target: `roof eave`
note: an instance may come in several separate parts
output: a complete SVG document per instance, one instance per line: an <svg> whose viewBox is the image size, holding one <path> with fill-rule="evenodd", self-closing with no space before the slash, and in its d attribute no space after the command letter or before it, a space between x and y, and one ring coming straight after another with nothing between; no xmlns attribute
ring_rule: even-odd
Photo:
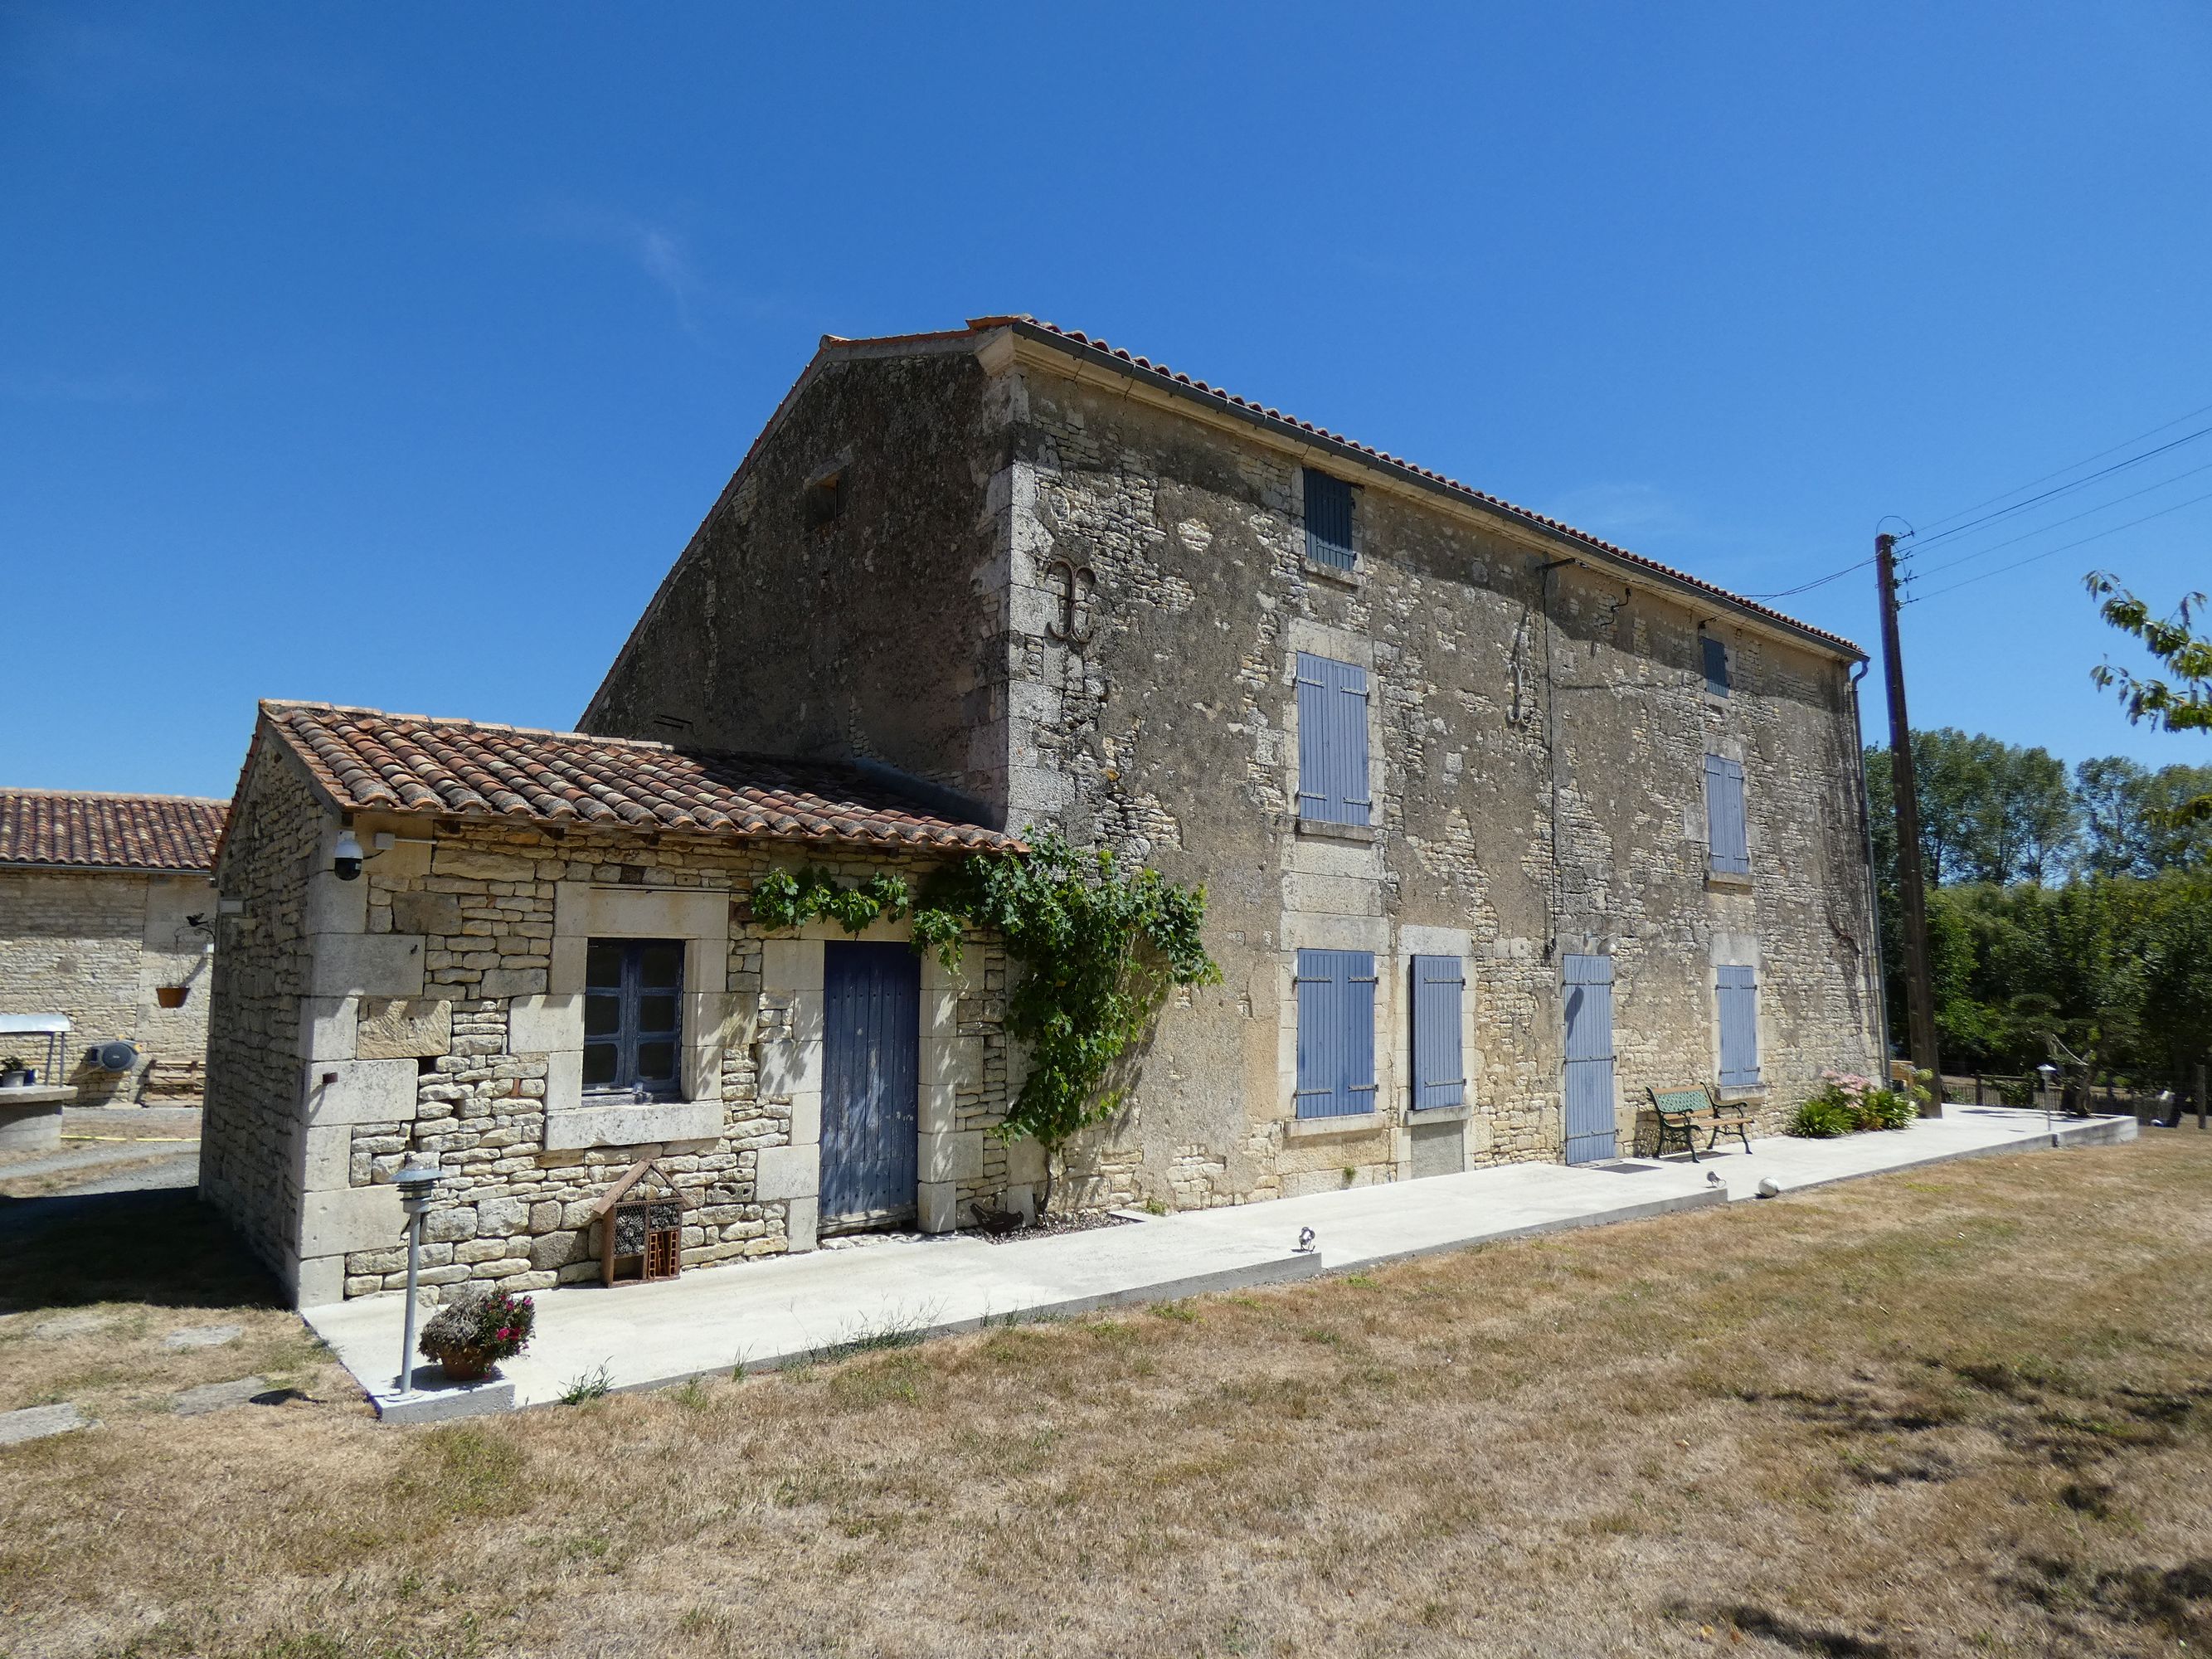
<svg viewBox="0 0 2212 1659"><path fill-rule="evenodd" d="M1847 663L1865 662L1868 654L1854 644L1734 594L1634 559L1519 507L1480 495L1278 414L1180 382L1175 375L1058 333L1024 317L979 319L979 335L1003 334L1096 375L1146 386L1211 419L1231 421L1264 434L1278 447L1323 456L1477 516L1503 520L1588 564L1601 564L1622 580L1666 593L1692 606L1724 611L1747 625L1782 635L1807 648Z"/></svg>

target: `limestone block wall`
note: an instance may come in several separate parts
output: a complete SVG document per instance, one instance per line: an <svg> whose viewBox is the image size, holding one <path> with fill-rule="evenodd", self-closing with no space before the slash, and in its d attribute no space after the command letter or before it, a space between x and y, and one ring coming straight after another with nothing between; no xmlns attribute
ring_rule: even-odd
<svg viewBox="0 0 2212 1659"><path fill-rule="evenodd" d="M1228 981L1164 1019L1123 1121L1096 1139L1088 1197L1209 1205L1407 1176L1428 1169L1563 1155L1561 957L1588 951L1615 958L1618 1135L1633 1145L1644 1086L1714 1081L1718 1073L1715 966L1744 963L1760 973L1761 1123L1776 1127L1827 1066L1871 1066L1880 1044L1854 711L1844 663L1577 565L1552 544L1375 486L1358 492L1357 569L1342 573L1307 560L1301 499L1304 457L1217 434L1128 398L1019 365L1000 538L1012 730L1009 823L1053 823L1209 886L1209 938ZM1384 1111L1348 1125L1296 1121L1294 954L1302 945L1368 950L1377 955L1376 1071ZM1369 670L1372 835L1316 834L1295 818L1297 737L1293 663L1299 650L1358 663ZM1460 1125L1407 1110L1408 940L1463 941L1470 1103ZM1753 876L1744 883L1709 877L1702 763L1709 751L1745 765ZM1706 694L1700 635L1722 636L1735 668L1729 696ZM1060 583L1069 562L1095 574L1077 629L1066 629Z"/></svg>
<svg viewBox="0 0 2212 1659"><path fill-rule="evenodd" d="M84 1103L135 1099L149 1088L162 1094L198 1096L204 1074L209 1001L209 960L202 947L210 936L191 930L184 917L214 910L212 884L204 876L122 871L68 871L16 867L0 870L0 1013L64 1013L74 1024L52 1081L75 1084ZM131 1042L140 1051L140 1063L128 1073L108 1073L82 1063L88 1048L112 1039ZM185 1003L173 1011L159 1007L156 987L186 986ZM43 1042L21 1045L27 1062L46 1065Z"/></svg>
<svg viewBox="0 0 2212 1659"><path fill-rule="evenodd" d="M527 831L395 820L358 881L340 884L326 869L332 822L293 801L311 856L289 860L299 879L295 1041L273 1044L285 1081L260 1084L270 1109L244 1112L229 1088L247 1030L283 1025L282 1012L223 1000L223 1098L203 1161L223 1184L225 1212L258 1223L262 1207L227 1195L280 1156L289 1174L274 1188L298 1219L272 1252L302 1306L400 1287L405 1273L396 1172L414 1158L436 1163L446 1177L426 1231L423 1279L434 1288L476 1279L523 1291L598 1276L599 1244L589 1208L634 1160L653 1157L685 1198L687 1267L814 1247L819 1162L822 945L838 928L773 936L752 921L746 895L770 866L811 862L855 882L890 867L919 882L930 862L877 856L806 858L795 849L577 833L558 840ZM977 1200L1022 1204L1035 1160L986 1136L1007 1100L1000 957L992 940L970 939L958 974L924 960L920 1225L949 1231ZM590 939L675 938L686 944L682 1099L607 1103L582 1091L583 980ZM905 939L903 925L878 926L867 937ZM355 829L372 848L378 826L364 816ZM244 977L244 960L226 965L226 984Z"/></svg>
<svg viewBox="0 0 2212 1659"><path fill-rule="evenodd" d="M207 1090L203 1117L199 1188L202 1197L222 1213L253 1251L289 1285L296 1278L305 1193L304 1127L300 1119L300 1074L313 958L307 927L309 886L321 854L335 840L335 825L295 768L265 750L256 757L233 805L217 875L222 900L210 1001Z"/></svg>

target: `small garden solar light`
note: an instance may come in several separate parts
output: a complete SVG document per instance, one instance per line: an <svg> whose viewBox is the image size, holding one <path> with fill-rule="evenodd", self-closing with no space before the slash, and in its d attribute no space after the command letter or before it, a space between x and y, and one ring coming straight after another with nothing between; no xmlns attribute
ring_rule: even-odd
<svg viewBox="0 0 2212 1659"><path fill-rule="evenodd" d="M402 1357L398 1382L401 1396L411 1394L416 1308L416 1294L422 1219L431 1207L442 1174L437 1164L410 1163L401 1169L395 1178L407 1218L408 1255Z"/></svg>
<svg viewBox="0 0 2212 1659"><path fill-rule="evenodd" d="M2046 1062L2035 1068L2041 1080L2046 1132L2051 1129L2052 1101L2061 1073L2061 1068L2054 1063Z"/></svg>

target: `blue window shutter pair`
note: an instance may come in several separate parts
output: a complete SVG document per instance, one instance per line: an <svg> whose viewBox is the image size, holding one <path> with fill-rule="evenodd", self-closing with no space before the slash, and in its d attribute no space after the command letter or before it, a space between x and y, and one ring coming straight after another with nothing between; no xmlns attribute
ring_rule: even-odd
<svg viewBox="0 0 2212 1659"><path fill-rule="evenodd" d="M1462 1104L1466 1097L1462 1038L1462 1002L1464 987L1464 966L1458 957L1417 956L1413 957L1413 1106L1415 1110Z"/></svg>
<svg viewBox="0 0 2212 1659"><path fill-rule="evenodd" d="M1298 817L1318 821L1358 825L1370 824L1367 672L1360 666L1300 652L1296 659L1299 747Z"/></svg>
<svg viewBox="0 0 2212 1659"><path fill-rule="evenodd" d="M1731 684L1727 647L1722 638L1708 634L1700 635L1706 690L1711 695L1722 697L1729 696Z"/></svg>
<svg viewBox="0 0 2212 1659"><path fill-rule="evenodd" d="M1373 1112L1376 1094L1374 1067L1373 1015L1376 976L1371 952L1301 949L1297 955L1297 1117L1308 1118L1347 1115Z"/></svg>
<svg viewBox="0 0 2212 1659"><path fill-rule="evenodd" d="M1705 758L1706 801L1711 870L1717 874L1749 875L1752 872L1748 854L1743 769L1740 763L1710 753Z"/></svg>
<svg viewBox="0 0 2212 1659"><path fill-rule="evenodd" d="M1724 1089L1757 1086L1760 1081L1758 1048L1756 970L1750 966L1723 965L1716 969L1720 1037L1720 1085Z"/></svg>
<svg viewBox="0 0 2212 1659"><path fill-rule="evenodd" d="M1303 478L1308 558L1338 569L1352 569L1355 561L1352 532L1353 487L1344 481L1307 468Z"/></svg>

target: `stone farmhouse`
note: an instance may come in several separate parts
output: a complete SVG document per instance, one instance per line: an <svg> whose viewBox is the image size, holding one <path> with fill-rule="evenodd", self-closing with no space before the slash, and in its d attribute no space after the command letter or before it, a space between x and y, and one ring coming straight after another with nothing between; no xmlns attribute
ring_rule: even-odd
<svg viewBox="0 0 2212 1659"><path fill-rule="evenodd" d="M835 1231L967 1225L978 1205L1029 1210L1044 1171L1036 1146L989 1135L1021 1073L1001 1029L1004 957L978 938L955 975L905 946L902 924L778 934L753 919L746 897L760 873L813 863L856 880L1008 848L1035 829L1114 848L1208 890L1207 942L1227 978L1165 1008L1121 1115L1073 1150L1062 1194L1075 1205L1220 1206L1528 1158L1606 1163L1636 1146L1645 1089L1702 1082L1776 1123L1833 1066L1871 1070L1885 1050L1855 683L1865 659L1850 642L1576 530L1077 333L1008 316L937 334L823 343L664 580L578 725L559 734L289 703L264 705L215 873L225 901L202 1182L309 1304L390 1287L402 1264L392 1175L409 1154L436 1157L459 1187L433 1223L434 1283L477 1277L526 1289L597 1273L591 1204L634 1160L653 1156L685 1194L684 1262L809 1249ZM347 833L363 856L350 883L335 869Z"/></svg>
<svg viewBox="0 0 2212 1659"><path fill-rule="evenodd" d="M854 762L921 779L980 822L1114 845L1209 890L1208 939L1228 985L1168 1012L1124 1123L1091 1150L1085 1201L1217 1205L1522 1158L1604 1161L1629 1148L1644 1088L1702 1081L1779 1121L1832 1065L1869 1070L1885 1050L1855 684L1866 659L1850 642L1524 509L1097 341L1019 316L936 335L823 343L669 574L580 722L585 730Z"/></svg>
<svg viewBox="0 0 2212 1659"><path fill-rule="evenodd" d="M216 896L209 873L227 805L222 801L176 797L0 790L0 1016L64 1016L71 1029L58 1048L62 1069L40 1083L76 1088L81 1103L128 1103L147 1097L197 1097L204 1078ZM44 1071L45 1038L0 1036L0 1047ZM110 1069L87 1057L118 1042L136 1050L125 1064Z"/></svg>

